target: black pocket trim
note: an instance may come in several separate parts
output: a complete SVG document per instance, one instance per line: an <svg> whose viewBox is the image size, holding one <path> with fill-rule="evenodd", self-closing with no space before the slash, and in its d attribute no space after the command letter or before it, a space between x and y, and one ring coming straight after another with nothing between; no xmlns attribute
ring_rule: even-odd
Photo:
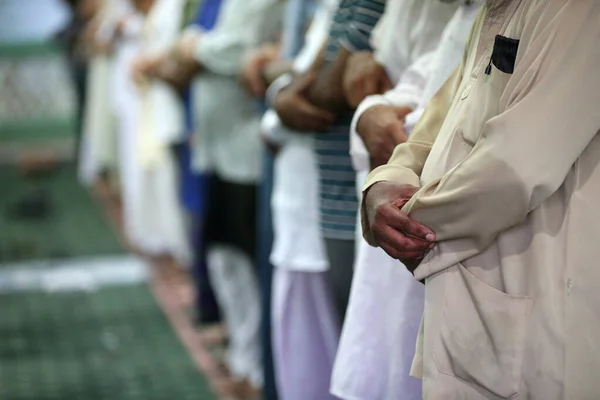
<svg viewBox="0 0 600 400"><path fill-rule="evenodd" d="M497 34L495 41L490 63L485 71L488 76L491 72L491 66L492 64L503 73L512 74L514 71L518 49L520 41L517 39L508 38Z"/></svg>

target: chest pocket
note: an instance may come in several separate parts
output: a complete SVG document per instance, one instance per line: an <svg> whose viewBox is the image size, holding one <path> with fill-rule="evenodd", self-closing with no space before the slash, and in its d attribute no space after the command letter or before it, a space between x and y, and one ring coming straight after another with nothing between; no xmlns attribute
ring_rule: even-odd
<svg viewBox="0 0 600 400"><path fill-rule="evenodd" d="M495 39L493 50L490 56L489 63L485 69L484 73L478 78L473 91L468 98L464 99L466 112L463 121L463 140L473 146L479 140L485 124L488 120L498 115L501 111L499 108L500 100L513 73L515 68L519 44L519 40L497 35Z"/></svg>
<svg viewBox="0 0 600 400"><path fill-rule="evenodd" d="M514 71L516 60L519 44L519 40L508 38L500 35L496 35L494 46L489 65L486 70L486 75L490 75L492 65L496 67L501 72L507 74L512 74Z"/></svg>

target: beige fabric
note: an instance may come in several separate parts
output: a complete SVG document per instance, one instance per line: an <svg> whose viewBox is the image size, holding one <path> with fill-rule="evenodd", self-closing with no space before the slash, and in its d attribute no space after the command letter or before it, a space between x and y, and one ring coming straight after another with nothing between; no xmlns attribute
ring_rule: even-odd
<svg viewBox="0 0 600 400"><path fill-rule="evenodd" d="M600 3L596 0L515 0L504 16L496 18L494 23L485 17L485 10L476 22L463 64L443 87L406 144L398 146L389 164L373 171L365 188L383 179L422 187L403 210L436 232L439 243L426 257L415 273L417 279L427 279L422 354L425 399L600 399L600 293L599 287L600 233L600 140L597 135L600 125L600 74ZM520 41L514 74L501 73L494 65L490 76L484 73L492 52L494 38L497 33ZM363 214L363 227L367 241L374 242Z"/></svg>

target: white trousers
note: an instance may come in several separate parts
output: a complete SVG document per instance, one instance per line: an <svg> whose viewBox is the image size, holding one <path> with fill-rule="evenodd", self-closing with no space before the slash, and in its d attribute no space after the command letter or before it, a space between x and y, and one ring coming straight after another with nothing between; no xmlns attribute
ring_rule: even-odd
<svg viewBox="0 0 600 400"><path fill-rule="evenodd" d="M125 232L132 245L145 253L153 255L170 254L183 266L189 266L192 258L191 250L183 211L178 194L178 173L175 161L170 153L166 152L164 161L151 167L145 167L141 161L139 137L135 136L139 133L139 125L134 113L136 109L132 107L132 116L124 115L120 117L120 175L123 200L124 222Z"/></svg>
<svg viewBox="0 0 600 400"><path fill-rule="evenodd" d="M329 393L331 373L339 336L339 322L332 301L326 272L307 272L295 271L283 268L276 268L273 276L272 326L274 362L279 396L281 400L325 400L336 399Z"/></svg>
<svg viewBox="0 0 600 400"><path fill-rule="evenodd" d="M262 387L263 383L261 335L261 313L258 281L250 258L242 251L232 246L222 245L210 245L207 250L207 260L209 271L210 281L216 296L217 301L222 312L227 330L230 338L230 344L227 356L227 364L233 376L238 379L246 379L256 387Z"/></svg>
<svg viewBox="0 0 600 400"><path fill-rule="evenodd" d="M97 56L91 61L88 82L88 89L83 120L83 129L80 147L80 154L79 177L82 183L89 185L94 183L104 168L115 167L118 163L116 155L117 142L115 117L110 102L110 86L111 60L104 56Z"/></svg>

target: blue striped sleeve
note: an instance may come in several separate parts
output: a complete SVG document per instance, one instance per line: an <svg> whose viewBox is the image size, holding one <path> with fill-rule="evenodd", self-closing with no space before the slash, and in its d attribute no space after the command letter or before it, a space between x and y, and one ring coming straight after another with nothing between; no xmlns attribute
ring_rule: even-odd
<svg viewBox="0 0 600 400"><path fill-rule="evenodd" d="M352 9L352 13L346 27L344 35L340 39L341 45L351 52L363 51L371 49L370 42L371 33L385 10L386 0L356 0Z"/></svg>

